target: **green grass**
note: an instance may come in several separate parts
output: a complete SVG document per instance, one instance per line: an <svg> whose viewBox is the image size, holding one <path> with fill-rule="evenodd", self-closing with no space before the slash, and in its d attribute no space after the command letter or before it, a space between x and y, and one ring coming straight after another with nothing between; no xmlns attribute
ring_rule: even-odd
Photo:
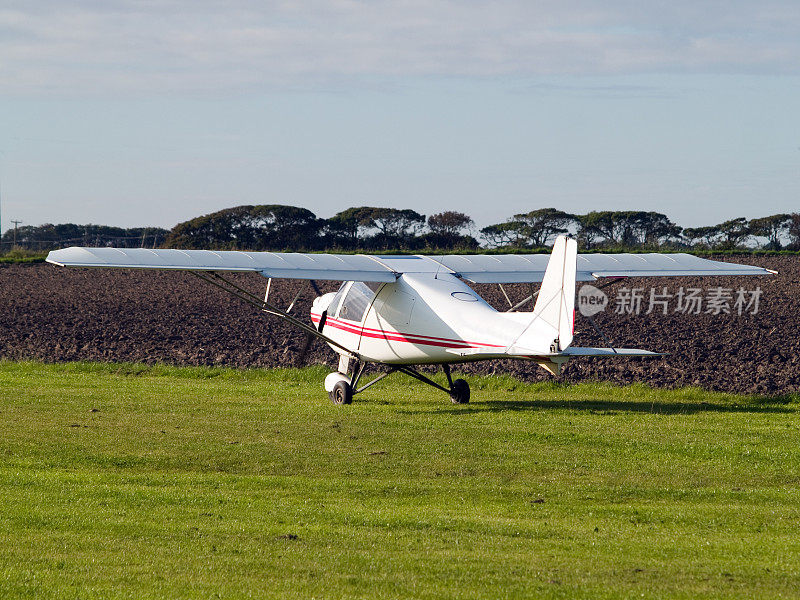
<svg viewBox="0 0 800 600"><path fill-rule="evenodd" d="M44 263L46 258L46 254L41 255L37 254L25 255L16 255L10 253L6 255L0 255L0 264L25 264Z"/></svg>
<svg viewBox="0 0 800 600"><path fill-rule="evenodd" d="M768 598L800 596L800 403L793 397L767 399L710 393L695 389L660 391L641 386L522 384L508 377L472 378L473 404L454 407L441 393L395 375L365 392L349 408L332 405L320 385L326 371L318 369L268 371L77 364L0 363L0 598L483 598Z"/></svg>
<svg viewBox="0 0 800 600"><path fill-rule="evenodd" d="M44 262L47 256L47 252L43 251L35 251L26 249L18 246L16 246L5 252L0 252L0 264L27 263L33 263Z"/></svg>

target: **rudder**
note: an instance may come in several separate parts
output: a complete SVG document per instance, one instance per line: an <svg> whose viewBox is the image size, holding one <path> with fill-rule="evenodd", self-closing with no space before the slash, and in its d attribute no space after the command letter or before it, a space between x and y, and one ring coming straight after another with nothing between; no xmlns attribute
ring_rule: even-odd
<svg viewBox="0 0 800 600"><path fill-rule="evenodd" d="M562 351L569 347L573 340L575 295L577 263L577 243L575 239L562 235L556 238L553 248L533 311L534 319L540 319L552 327L556 333L553 351L558 352Z"/></svg>

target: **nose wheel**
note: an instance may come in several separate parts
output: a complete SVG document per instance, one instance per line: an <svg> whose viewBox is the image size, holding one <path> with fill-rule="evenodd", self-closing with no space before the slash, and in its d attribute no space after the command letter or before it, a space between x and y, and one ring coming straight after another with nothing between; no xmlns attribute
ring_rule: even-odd
<svg viewBox="0 0 800 600"><path fill-rule="evenodd" d="M340 405L351 404L353 397L353 388L345 381L340 381L335 384L333 388L329 393L330 399L336 404Z"/></svg>

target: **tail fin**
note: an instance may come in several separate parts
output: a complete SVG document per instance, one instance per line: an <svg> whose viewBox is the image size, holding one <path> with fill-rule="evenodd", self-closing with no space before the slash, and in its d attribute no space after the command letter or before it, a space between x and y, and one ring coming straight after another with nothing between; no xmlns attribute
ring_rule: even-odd
<svg viewBox="0 0 800 600"><path fill-rule="evenodd" d="M533 311L534 319L539 319L553 328L556 336L553 342L552 352L559 352L569 347L573 339L575 293L577 261L577 242L572 238L563 235L556 238L553 248Z"/></svg>

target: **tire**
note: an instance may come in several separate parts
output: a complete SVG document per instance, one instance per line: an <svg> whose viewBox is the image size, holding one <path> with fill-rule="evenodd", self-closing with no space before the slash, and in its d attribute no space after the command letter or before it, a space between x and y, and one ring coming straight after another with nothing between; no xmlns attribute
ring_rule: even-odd
<svg viewBox="0 0 800 600"><path fill-rule="evenodd" d="M463 379L458 379L453 382L450 394L451 401L455 404L465 404L469 403L470 397L470 389L468 383Z"/></svg>
<svg viewBox="0 0 800 600"><path fill-rule="evenodd" d="M353 393L352 387L345 381L339 381L334 385L333 389L329 394L332 401L336 404L341 405L350 404L352 403Z"/></svg>

